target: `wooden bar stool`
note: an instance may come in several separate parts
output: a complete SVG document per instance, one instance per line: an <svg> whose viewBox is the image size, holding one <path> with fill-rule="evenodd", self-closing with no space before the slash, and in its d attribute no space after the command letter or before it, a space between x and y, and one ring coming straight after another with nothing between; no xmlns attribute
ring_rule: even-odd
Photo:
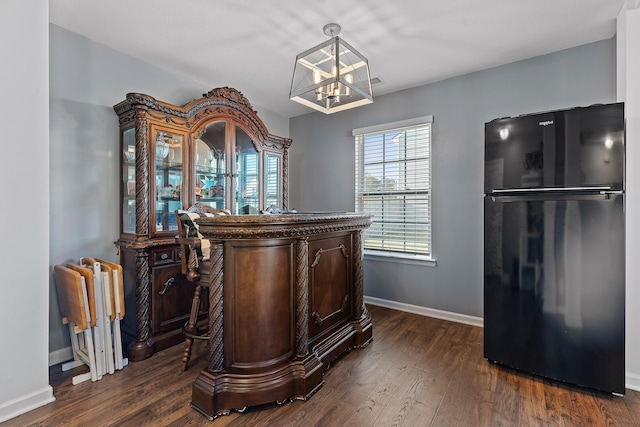
<svg viewBox="0 0 640 427"><path fill-rule="evenodd" d="M182 370L186 371L190 359L194 340L209 340L208 331L204 333L199 332L197 325L200 310L202 287L209 288L210 276L209 241L202 237L194 220L201 217L230 214L229 210L214 210L197 202L193 207L186 211L180 210L175 211L178 228L178 235L175 241L180 245L181 255L181 271L188 281L195 286L190 315L188 320L183 327L183 332L185 336L185 345L182 360Z"/></svg>

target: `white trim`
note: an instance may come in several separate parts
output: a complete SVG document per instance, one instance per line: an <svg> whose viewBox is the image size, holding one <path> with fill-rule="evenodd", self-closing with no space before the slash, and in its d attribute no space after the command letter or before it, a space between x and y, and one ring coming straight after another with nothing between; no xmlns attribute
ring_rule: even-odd
<svg viewBox="0 0 640 427"><path fill-rule="evenodd" d="M66 347L49 353L49 366L53 366L73 359L73 351L71 346Z"/></svg>
<svg viewBox="0 0 640 427"><path fill-rule="evenodd" d="M1 423L15 417L52 402L56 400L53 394L53 389L50 385L46 387L15 399L5 402L0 405L0 423Z"/></svg>
<svg viewBox="0 0 640 427"><path fill-rule="evenodd" d="M625 376L625 384L626 388L637 391L640 391L640 376L630 373L627 372Z"/></svg>
<svg viewBox="0 0 640 427"><path fill-rule="evenodd" d="M483 318L435 309L410 304L402 303L395 301L387 300L374 297L364 296L364 302L368 304L374 305L406 312L440 319L460 323L467 324L472 326L483 327L484 323Z"/></svg>
<svg viewBox="0 0 640 427"><path fill-rule="evenodd" d="M351 130L353 136L385 131L401 128L419 125L429 123L433 123L433 115L427 115L429 116L424 116L410 119L364 127Z"/></svg>
<svg viewBox="0 0 640 427"><path fill-rule="evenodd" d="M365 249L363 252L364 260L375 261L391 262L400 264L417 265L431 267L435 267L437 264L437 260L428 256L404 253L403 253Z"/></svg>

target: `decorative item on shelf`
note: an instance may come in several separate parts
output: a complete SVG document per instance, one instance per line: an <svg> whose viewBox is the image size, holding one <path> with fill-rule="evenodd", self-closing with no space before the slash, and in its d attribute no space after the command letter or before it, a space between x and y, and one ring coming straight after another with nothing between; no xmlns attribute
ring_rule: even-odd
<svg viewBox="0 0 640 427"><path fill-rule="evenodd" d="M215 173L219 174L220 172L220 162L222 153L222 149L217 148L213 148L210 152L215 160Z"/></svg>
<svg viewBox="0 0 640 427"><path fill-rule="evenodd" d="M125 162L133 163L135 160L135 147L133 146L128 146L126 150L123 151Z"/></svg>
<svg viewBox="0 0 640 427"><path fill-rule="evenodd" d="M224 188L220 185L215 185L212 187L210 187L209 192L209 197L223 197L224 195Z"/></svg>
<svg viewBox="0 0 640 427"><path fill-rule="evenodd" d="M161 199L180 199L180 193L181 185L178 184L176 188L171 184L168 185L168 186L160 188L159 192L158 194Z"/></svg>
<svg viewBox="0 0 640 427"><path fill-rule="evenodd" d="M294 209L288 210L287 209L283 209L275 205L270 205L270 206L264 209L259 213L264 214L293 214L298 212Z"/></svg>
<svg viewBox="0 0 640 427"><path fill-rule="evenodd" d="M213 177L211 176L202 176L201 180L200 178L200 183L202 187L203 190L206 189L213 187L215 185L215 181Z"/></svg>
<svg viewBox="0 0 640 427"><path fill-rule="evenodd" d="M340 34L341 28L338 24L330 23L323 27L324 34L332 38L300 54L296 58L290 93L290 99L326 114L344 110L372 103L373 98L369 68L367 59L347 43L336 35Z"/></svg>
<svg viewBox="0 0 640 427"><path fill-rule="evenodd" d="M155 152L156 160L162 161L166 158L169 152L169 144L166 142L164 132L159 131L156 139L156 150Z"/></svg>

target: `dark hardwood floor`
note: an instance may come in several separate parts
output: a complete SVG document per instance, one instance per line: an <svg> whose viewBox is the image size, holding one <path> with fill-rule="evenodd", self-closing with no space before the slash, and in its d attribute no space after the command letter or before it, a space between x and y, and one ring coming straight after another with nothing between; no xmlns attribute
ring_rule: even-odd
<svg viewBox="0 0 640 427"><path fill-rule="evenodd" d="M297 401L280 405L272 404L249 408L243 413L233 413L210 422L190 407L191 385L205 363L205 345L196 342L191 368L182 373L180 359L181 345L165 350L144 361L130 364L122 370L93 383L89 381L75 386L70 383L73 372L61 373L59 367L51 368L51 384L54 388L55 402L0 424L2 426L172 426L199 425L230 426L475 426L640 426L640 393L629 389L623 398L549 381L494 365L483 359L481 328L406 313L369 305L374 325L374 340L367 348L345 353L325 374L325 385L306 402Z"/></svg>

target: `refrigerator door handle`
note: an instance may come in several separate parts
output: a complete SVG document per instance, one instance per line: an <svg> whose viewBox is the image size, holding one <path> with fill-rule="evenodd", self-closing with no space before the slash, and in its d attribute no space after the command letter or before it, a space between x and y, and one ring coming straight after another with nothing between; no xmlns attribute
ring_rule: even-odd
<svg viewBox="0 0 640 427"><path fill-rule="evenodd" d="M606 186L596 186L574 187L546 187L524 188L500 189L494 189L491 193L496 195L505 194L519 194L542 193L555 193L578 192L586 192L590 193L597 192L609 192L614 191L610 185Z"/></svg>
<svg viewBox="0 0 640 427"><path fill-rule="evenodd" d="M492 201L498 202L536 201L541 200L610 200L612 197L623 194L623 191L567 191L563 189L565 191L541 192L515 192L507 191L495 192L488 194Z"/></svg>

